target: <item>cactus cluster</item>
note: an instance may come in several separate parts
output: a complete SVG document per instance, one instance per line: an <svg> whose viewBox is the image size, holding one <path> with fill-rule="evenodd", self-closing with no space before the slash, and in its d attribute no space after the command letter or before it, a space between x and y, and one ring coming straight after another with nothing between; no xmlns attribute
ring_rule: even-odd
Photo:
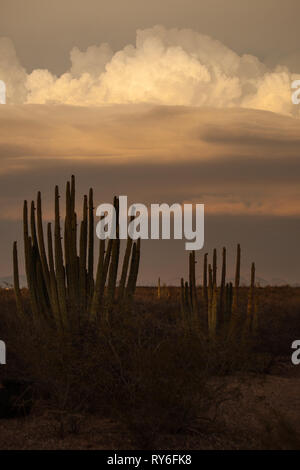
<svg viewBox="0 0 300 470"><path fill-rule="evenodd" d="M163 298L168 298L168 300L171 296L170 288L164 282L162 286L161 285L161 280L159 276L158 280L157 289L157 299L159 300Z"/></svg>
<svg viewBox="0 0 300 470"><path fill-rule="evenodd" d="M140 239L135 242L128 238L122 266L120 282L117 288L117 281L120 253L120 244L118 222L118 198L113 198L117 216L117 238L99 241L99 253L95 279L94 276L94 222L93 189L89 190L89 196L83 196L83 215L78 231L77 215L75 209L75 179L73 175L70 181L66 184L66 204L63 242L61 237L60 202L59 188L55 187L55 211L54 232L50 222L47 227L47 253L43 229L41 192L38 193L36 206L32 200L29 218L27 201L24 202L23 217L25 266L32 316L36 322L42 315L61 331L68 329L80 328L89 322L102 318L106 318L113 305L129 304L132 300L135 291L139 268L140 252ZM13 248L14 283L17 306L20 315L25 315L19 283L17 244L15 241Z"/></svg>
<svg viewBox="0 0 300 470"><path fill-rule="evenodd" d="M191 324L200 328L203 311L208 331L210 337L214 338L219 330L226 331L229 336L235 334L243 328L245 333L255 331L257 327L257 311L255 299L255 264L252 262L251 271L251 283L249 289L247 311L246 316L242 315L239 300L240 280L241 249L239 243L237 247L235 279L234 285L230 282L226 283L226 247L222 251L222 268L219 286L217 282L217 250L213 249L213 257L212 264L208 264L208 254L204 254L203 267L203 281L201 289L197 289L196 282L196 261L195 252L189 253L189 281L185 281L181 278L181 311L184 324Z"/></svg>

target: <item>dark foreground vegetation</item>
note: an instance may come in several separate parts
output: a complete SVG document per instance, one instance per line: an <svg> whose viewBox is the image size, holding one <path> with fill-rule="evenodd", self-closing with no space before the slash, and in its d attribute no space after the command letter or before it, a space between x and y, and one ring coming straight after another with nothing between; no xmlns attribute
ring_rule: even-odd
<svg viewBox="0 0 300 470"><path fill-rule="evenodd" d="M20 289L17 244L13 244L14 290L2 290L0 294L0 338L7 344L7 365L1 365L0 412L0 448L132 448L145 449L168 448L295 448L299 446L298 430L279 404L289 396L287 411L292 411L294 417L300 414L299 400L289 397L290 392L298 388L299 378L292 376L292 382L266 382L263 387L258 381L280 369L280 375L294 373L296 368L291 366L291 345L300 330L300 290L287 287L259 289L255 281L255 263L251 267L251 279L249 287L240 286L241 246L237 245L234 283L226 282L226 248L222 250L221 263L216 248L210 260L205 253L202 264L194 252L189 253L189 280L181 279L181 287L137 288L141 241L128 238L123 247L119 235L119 200L114 197L115 223L115 236L99 242L98 254L94 249L94 209L92 188L83 198L82 219L76 207L75 177L66 183L65 208L63 212L58 187L54 195L54 224L47 224L47 243L44 231L41 193L31 204L29 214L27 201L23 207L23 253L28 289ZM202 287L195 284L199 268L202 272Z"/></svg>
<svg viewBox="0 0 300 470"><path fill-rule="evenodd" d="M42 317L34 326L26 312L31 310L28 290L22 289L25 316L19 318L13 290L0 290L0 338L7 344L7 365L0 367L3 390L7 380L20 382L25 385L13 398L19 415L31 413L25 417L0 420L0 448L112 448L120 449L195 448L260 448L291 449L300 448L299 431L300 406L297 400L300 378L297 367L291 365L291 343L300 336L300 289L288 287L272 288L256 288L258 325L255 335L246 336L237 330L229 337L220 331L211 338L203 329L185 325L180 310L181 288L171 287L160 288L159 296L156 288L138 287L135 302L129 306L117 304L112 310L109 317L99 325L89 325L84 332L68 331L57 334L57 329ZM241 287L239 297L241 311L246 311L249 289ZM199 311L204 311L199 292Z"/></svg>

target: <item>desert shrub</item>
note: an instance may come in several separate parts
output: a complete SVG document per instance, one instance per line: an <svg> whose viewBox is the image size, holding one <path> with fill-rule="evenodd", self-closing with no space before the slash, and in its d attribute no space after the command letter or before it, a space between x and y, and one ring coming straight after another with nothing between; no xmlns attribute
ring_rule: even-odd
<svg viewBox="0 0 300 470"><path fill-rule="evenodd" d="M261 422L263 426L263 430L261 434L261 445L264 450L300 450L300 435L288 417L276 410L271 408L268 415L261 417Z"/></svg>
<svg viewBox="0 0 300 470"><path fill-rule="evenodd" d="M213 377L244 373L258 373L265 372L272 357L290 346L284 343L291 338L300 320L296 314L300 304L298 289L290 290L284 306L281 298L287 291L259 289L260 315L260 325L256 336L248 338L238 336L230 340L220 333L213 341L205 333L183 328L178 310L178 289L172 289L170 298L158 301L149 287L144 296L142 288L137 290L137 299L132 309L116 307L112 312L108 321L104 321L97 328L90 326L83 333L73 332L60 334L41 318L39 324L34 326L27 316L21 321L17 318L12 291L0 292L1 315L0 320L0 337L6 341L8 352L8 365L1 369L2 377L29 380L34 384L36 402L51 412L72 416L76 413L94 413L117 420L129 433L136 448L154 448L162 435L185 432L201 425L207 431L207 413L224 400L237 398L235 393L226 391L225 387L214 387ZM26 291L23 295L26 307L28 301ZM241 299L246 299L246 290Z"/></svg>
<svg viewBox="0 0 300 470"><path fill-rule="evenodd" d="M115 419L127 429L137 447L144 448L151 447L160 435L182 432L192 426L199 416L216 400L216 396L210 392L207 381L210 372L207 359L211 352L203 338L192 332L185 332L174 315L164 315L163 309L152 312L149 304L139 301L133 310L121 310L117 308L112 312L109 323L104 320L98 329L89 328L82 334L75 333L58 335L56 330L51 328L48 322L42 320L34 328L30 320L21 323L11 316L7 333L8 340L14 360L9 362L9 373L14 376L25 377L35 384L36 397L43 401L44 406L51 412L72 414L81 412L94 413Z"/></svg>

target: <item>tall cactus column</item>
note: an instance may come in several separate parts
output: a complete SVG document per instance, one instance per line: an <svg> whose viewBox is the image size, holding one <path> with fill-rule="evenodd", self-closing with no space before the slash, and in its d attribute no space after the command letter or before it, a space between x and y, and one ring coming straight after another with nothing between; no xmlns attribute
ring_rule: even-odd
<svg viewBox="0 0 300 470"><path fill-rule="evenodd" d="M190 297L190 301L194 318L195 321L197 321L198 309L198 305L196 287L196 264L195 251L192 251L189 255L189 281Z"/></svg>
<svg viewBox="0 0 300 470"><path fill-rule="evenodd" d="M34 202L31 203L30 220L30 236L29 231L27 201L24 202L23 215L24 249L26 274L30 298L32 318L38 321L42 317L56 326L57 330L64 331L85 328L89 320L97 320L117 303L121 306L126 299L132 301L135 290L138 275L140 255L140 240L133 244L132 240L128 239L126 251L123 262L118 298L115 297L119 264L120 242L118 235L116 239L100 240L96 280L94 280L94 219L93 192L91 188L88 196L83 197L83 215L80 223L79 254L77 252L77 215L75 211L75 179L72 175L71 182L67 182L66 189L66 210L64 224L64 240L62 241L60 214L59 189L56 185L54 204L55 208L54 237L52 237L51 223L47 227L47 235L48 249L46 254L43 229L41 192L37 196L37 214L36 216ZM24 312L19 284L17 247L14 243L13 252L15 293L19 313ZM116 197L113 204L117 212L117 222L119 219L119 203Z"/></svg>
<svg viewBox="0 0 300 470"><path fill-rule="evenodd" d="M235 280L234 288L233 307L233 312L237 312L238 310L239 296L240 276L240 271L241 255L241 251L240 244L238 244L237 247L236 265Z"/></svg>
<svg viewBox="0 0 300 470"><path fill-rule="evenodd" d="M63 254L61 240L60 214L59 203L59 190L57 185L55 188L55 238L54 242L55 264L55 273L57 284L58 299L59 305L62 324L64 328L67 328L69 319L68 320L68 315L66 299L65 271L63 261Z"/></svg>
<svg viewBox="0 0 300 470"><path fill-rule="evenodd" d="M251 278L248 296L247 310L246 329L247 332L251 332L255 328L256 324L256 318L254 321L255 307L255 265L256 264L252 263L251 270Z"/></svg>
<svg viewBox="0 0 300 470"><path fill-rule="evenodd" d="M220 287L219 308L219 316L220 322L222 325L224 321L224 317L226 298L226 249L227 248L223 247L222 256L222 266L221 283Z"/></svg>
<svg viewBox="0 0 300 470"><path fill-rule="evenodd" d="M239 298L240 276L241 253L240 244L238 244L237 247L236 263L235 280L233 296L232 308L231 319L229 329L229 335L235 335L239 329L240 325L241 317L239 309Z"/></svg>
<svg viewBox="0 0 300 470"><path fill-rule="evenodd" d="M208 260L208 255L207 252L204 256L203 269L203 280L202 295L205 307L206 311L208 307L208 287L207 278Z"/></svg>
<svg viewBox="0 0 300 470"><path fill-rule="evenodd" d="M204 309L196 318L193 303L195 288L195 253L189 253L189 283L181 279L180 298L180 305L182 317L185 324L196 325L189 320L198 318L204 313L207 319L207 331L210 338L214 340L219 334L227 336L242 332L242 329L250 329L253 333L257 327L257 304L255 294L255 266L253 262L251 269L251 281L248 299L248 316L241 314L239 299L241 260L241 249L238 243L237 248L235 275L235 283L226 283L227 255L226 247L223 247L222 254L222 266L220 287L218 287L217 280L217 250L213 249L213 255L212 264L208 264L208 255L204 254L203 273L202 302Z"/></svg>

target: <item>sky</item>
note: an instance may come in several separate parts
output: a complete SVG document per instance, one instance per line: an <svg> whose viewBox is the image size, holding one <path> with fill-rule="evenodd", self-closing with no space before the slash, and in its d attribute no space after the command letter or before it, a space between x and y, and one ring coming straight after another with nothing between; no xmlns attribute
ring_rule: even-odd
<svg viewBox="0 0 300 470"><path fill-rule="evenodd" d="M299 71L300 58L298 29L300 9L299 0L150 0L84 0L1 0L0 30L2 36L10 37L14 42L21 60L23 64L29 72L37 68L48 68L58 74L63 73L69 63L69 52L75 46L84 49L92 45L103 43L109 43L115 51L135 42L136 30L150 28L159 23L169 28L188 28L215 38L239 54L251 54L275 66L280 61L294 67L296 72Z"/></svg>
<svg viewBox="0 0 300 470"><path fill-rule="evenodd" d="M300 105L293 105L291 98L291 82L300 77L300 55L297 43L300 3L296 0L260 0L154 1L35 0L0 0L0 77L7 85L7 105L0 105L0 213L1 253L0 277L11 274L11 244L16 239L21 244L22 231L21 216L23 199L33 199L39 189L43 192L45 220L53 217L53 188L59 183L62 191L67 179L75 173L80 194L94 186L96 204L110 201L114 195L127 194L131 202L154 203L192 202L205 203L205 247L197 255L200 259L206 251L226 245L232 258L236 243L242 243L242 275L248 279L250 263L255 260L259 277L270 282L299 282L300 196L299 182L300 168ZM187 269L187 255L181 242L144 241L140 283L154 283L159 275L164 282L176 284Z"/></svg>

